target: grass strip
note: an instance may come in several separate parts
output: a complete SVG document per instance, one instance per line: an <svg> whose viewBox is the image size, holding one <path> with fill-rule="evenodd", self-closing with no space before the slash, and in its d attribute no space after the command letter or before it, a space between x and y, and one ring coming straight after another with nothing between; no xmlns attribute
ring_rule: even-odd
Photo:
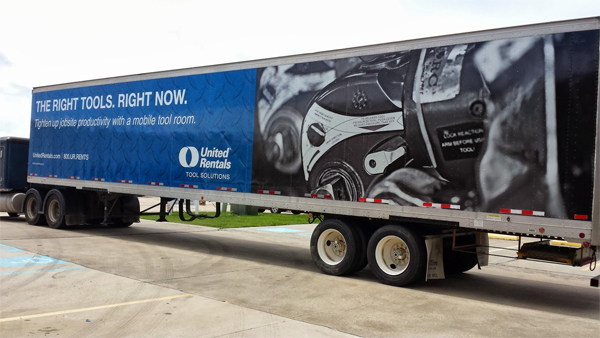
<svg viewBox="0 0 600 338"><path fill-rule="evenodd" d="M230 212L224 212L217 218L211 219L203 218L199 218L191 222L181 221L177 213L166 216L167 222L190 224L206 226L218 228L235 228L252 227L299 224L308 224L308 214L302 214L297 215L287 214L260 213L255 216L243 216L235 215ZM142 219L153 220L157 220L159 216L141 216ZM210 213L206 215L214 215L214 212Z"/></svg>

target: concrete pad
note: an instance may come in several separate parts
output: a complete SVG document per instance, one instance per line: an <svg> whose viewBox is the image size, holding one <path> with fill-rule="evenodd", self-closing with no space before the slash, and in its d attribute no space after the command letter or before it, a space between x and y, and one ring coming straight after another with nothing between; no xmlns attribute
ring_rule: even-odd
<svg viewBox="0 0 600 338"><path fill-rule="evenodd" d="M0 243L86 267L87 270L63 272L55 275L48 272L40 285L34 278L15 280L6 288L2 278L2 291L23 286L24 297L14 299L12 293L5 296L14 303L8 308L14 315L49 312L36 310L46 306L41 299L58 289L60 296L52 300L55 304L67 297L65 307L49 306L50 310L73 309L154 299L172 295L191 294L195 297L174 299L167 304L163 300L93 311L108 311L120 318L88 317L96 325L93 332L77 325L73 335L102 333L108 336L179 336L181 326L189 328L183 335L203 336L195 327L205 328L189 313L180 313L166 305L185 306L197 297L239 307L224 312L225 319L211 315L221 310L202 304L211 311L207 316L213 326L249 327L224 333L206 323L209 336L312 336L347 333L367 337L548 337L561 336L567 325L569 336L595 336L600 328L600 312L598 291L589 287L589 278L577 275L567 278L536 266L513 267L499 263L463 274L407 288L396 288L378 283L368 269L349 277L336 277L321 274L311 261L308 237L297 234L310 232L311 225L275 227L300 231L266 231L260 228L234 229L200 229L187 225L161 223L157 226L171 231L156 232L155 222L144 221L128 230L138 228L137 232L114 234L112 229L75 230L79 237L23 237L16 226ZM246 325L244 311L250 309L285 321L265 321L256 326ZM302 324L312 324L304 331L281 334L282 330ZM49 322L38 322L37 331L56 328ZM62 289L55 283L65 279L67 288ZM103 274L124 280L104 280ZM175 313L185 321L170 317ZM202 311L192 306L190 312ZM4 313L0 309L0 318L6 318ZM245 323L233 320L241 317ZM94 271L102 275L89 275Z"/></svg>
<svg viewBox="0 0 600 338"><path fill-rule="evenodd" d="M1 290L0 295L0 336L7 337L42 336L51 335L87 337L103 336L136 337L140 336L183 337L191 336L202 337L263 337L267 336L314 337L352 337L338 331L210 299L90 269L47 272L48 266L28 266L29 270L38 267L39 272L27 275L21 274L0 275ZM11 267L3 267L1 272L17 272ZM21 254L34 255L25 250ZM74 265L67 261L62 266ZM56 268L56 263L50 267Z"/></svg>

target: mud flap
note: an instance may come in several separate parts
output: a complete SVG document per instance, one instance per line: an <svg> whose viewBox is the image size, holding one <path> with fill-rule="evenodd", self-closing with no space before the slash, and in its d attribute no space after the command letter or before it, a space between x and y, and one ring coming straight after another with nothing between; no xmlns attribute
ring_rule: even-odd
<svg viewBox="0 0 600 338"><path fill-rule="evenodd" d="M426 281L430 279L445 279L443 259L443 237L438 237L434 238L429 238L425 239L427 251L427 266Z"/></svg>
<svg viewBox="0 0 600 338"><path fill-rule="evenodd" d="M482 232L477 234L476 239L477 252L478 262L479 267L484 266L488 266L489 260L489 240L488 233Z"/></svg>

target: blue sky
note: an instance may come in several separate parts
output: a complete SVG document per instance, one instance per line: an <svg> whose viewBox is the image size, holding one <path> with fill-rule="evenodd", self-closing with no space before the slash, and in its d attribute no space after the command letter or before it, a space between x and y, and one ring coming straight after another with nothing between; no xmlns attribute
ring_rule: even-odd
<svg viewBox="0 0 600 338"><path fill-rule="evenodd" d="M216 64L312 52L503 27L596 16L600 16L600 6L597 1L575 0L568 2L556 0L506 0L500 1L468 0L342 1L313 0L295 1L209 1L161 0L149 1L107 0L93 4L83 1L5 1L1 3L0 25L0 136L28 137L31 105L31 91L33 87L99 78Z"/></svg>

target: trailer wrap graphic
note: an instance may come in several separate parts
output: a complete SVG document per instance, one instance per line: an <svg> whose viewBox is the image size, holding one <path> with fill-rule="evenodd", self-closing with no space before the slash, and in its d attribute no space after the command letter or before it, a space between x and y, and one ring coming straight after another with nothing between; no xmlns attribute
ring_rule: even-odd
<svg viewBox="0 0 600 338"><path fill-rule="evenodd" d="M29 168L30 173L42 176L113 182L208 189L224 187L250 192L255 84L255 71L236 71L224 73L208 74L132 82L37 93L33 96Z"/></svg>
<svg viewBox="0 0 600 338"><path fill-rule="evenodd" d="M231 188L235 191L257 193L271 190L286 196L430 207L440 206L455 209L496 213L508 212L557 218L591 220L598 95L599 31L580 32L463 44L323 61L273 66L264 68L123 83L34 94L29 169L31 174L57 177L207 189Z"/></svg>
<svg viewBox="0 0 600 338"><path fill-rule="evenodd" d="M597 121L598 31L581 32L464 44L324 61L270 67L258 70L253 159L252 190L274 190L286 195L428 207L438 207L495 213L517 213L567 219L590 219L592 210L594 161Z"/></svg>

